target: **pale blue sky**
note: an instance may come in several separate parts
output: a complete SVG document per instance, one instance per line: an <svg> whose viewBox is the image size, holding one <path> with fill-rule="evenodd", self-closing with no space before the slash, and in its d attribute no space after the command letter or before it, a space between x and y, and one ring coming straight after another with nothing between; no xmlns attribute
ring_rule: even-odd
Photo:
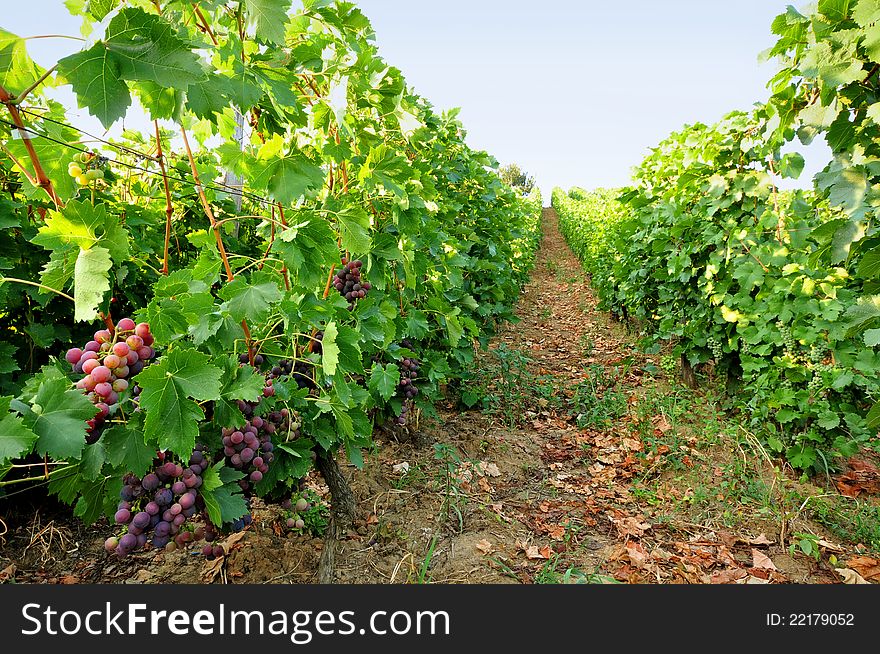
<svg viewBox="0 0 880 654"><path fill-rule="evenodd" d="M622 185L650 147L687 122L713 122L732 109L748 109L754 101L767 99L766 81L775 73L775 63L758 64L758 54L774 43L769 24L792 0L631 0L613 3L590 0L444 0L440 2L416 0L361 0L356 2L373 22L382 55L402 70L410 83L439 109L460 106L471 146L487 150L503 162L516 161L537 177L546 193L555 185L593 187ZM78 21L69 17L61 0L2 1L6 9L0 17L0 26L23 36L45 33L78 34ZM44 66L79 48L78 42L54 40L29 41L30 53ZM825 164L826 152L813 146L801 184Z"/></svg>

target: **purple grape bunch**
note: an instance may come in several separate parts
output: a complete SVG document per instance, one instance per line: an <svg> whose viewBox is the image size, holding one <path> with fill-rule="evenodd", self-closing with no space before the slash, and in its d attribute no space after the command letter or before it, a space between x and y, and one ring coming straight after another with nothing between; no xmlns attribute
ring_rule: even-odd
<svg viewBox="0 0 880 654"><path fill-rule="evenodd" d="M292 430L294 423L299 429L299 424L290 420L290 411L285 408L277 411L273 411L264 417L254 415L255 404L241 401L237 404L247 420L242 428L223 428L222 433L223 451L228 464L244 473L245 477L238 482L244 492L250 491L253 484L259 483L268 472L270 464L274 461L272 435ZM264 388L264 394L273 387L267 384Z"/></svg>
<svg viewBox="0 0 880 654"><path fill-rule="evenodd" d="M408 421L409 414L415 399L418 395L420 391L416 384L420 367L418 359L411 357L404 357L398 364L400 371L400 380L398 386L398 394L403 400L401 412L396 418L395 423L400 426L405 426ZM405 349L412 350L413 346L412 342L408 340L404 340L401 344Z"/></svg>
<svg viewBox="0 0 880 654"><path fill-rule="evenodd" d="M203 482L202 475L210 464L202 446L197 446L189 459L187 466L167 460L162 461L141 479L133 474L127 474L124 478L117 511L114 517L116 524L127 527L126 533L119 537L113 536L105 541L105 549L123 558L135 551L141 549L150 541L153 547L171 549L184 546L190 542L200 540L205 537L205 528L201 526L190 529L186 523L204 508L204 502L198 491Z"/></svg>
<svg viewBox="0 0 880 654"><path fill-rule="evenodd" d="M353 311L357 300L365 298L371 287L370 283L362 280L361 273L363 262L359 260L350 262L344 258L342 260L342 267L336 274L333 280L333 285L336 289L349 303L348 310Z"/></svg>

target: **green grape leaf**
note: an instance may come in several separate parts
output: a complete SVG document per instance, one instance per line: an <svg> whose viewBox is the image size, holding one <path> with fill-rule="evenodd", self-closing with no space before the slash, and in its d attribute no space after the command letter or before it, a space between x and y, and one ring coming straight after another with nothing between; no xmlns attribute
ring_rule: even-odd
<svg viewBox="0 0 880 654"><path fill-rule="evenodd" d="M109 272L112 266L112 262L109 251L102 247L94 247L87 250L81 249L77 258L74 270L74 291L75 305L74 320L87 322L91 321L96 317L99 305L103 300L105 294L110 290L109 277Z"/></svg>
<svg viewBox="0 0 880 654"><path fill-rule="evenodd" d="M372 241L370 234L370 218L366 211L358 207L348 207L336 215L342 241L342 248L353 253L362 254L370 252Z"/></svg>
<svg viewBox="0 0 880 654"><path fill-rule="evenodd" d="M790 153L783 156L779 163L779 173L784 177L792 179L798 179L805 168L805 161L802 155L798 153Z"/></svg>
<svg viewBox="0 0 880 654"><path fill-rule="evenodd" d="M185 97L181 90L173 88L168 88L151 81L141 81L134 89L135 93L141 104L153 119L168 119L177 122L181 120Z"/></svg>
<svg viewBox="0 0 880 654"><path fill-rule="evenodd" d="M268 190L276 200L286 204L294 203L298 199L312 190L321 188L324 178L324 173L319 167L301 155L296 155L275 158L262 174L269 174L267 186Z"/></svg>
<svg viewBox="0 0 880 654"><path fill-rule="evenodd" d="M220 461L220 462L204 470L202 477L203 482L200 490L202 493L212 491L223 486L224 483L220 476L220 471L225 469L225 461Z"/></svg>
<svg viewBox="0 0 880 654"><path fill-rule="evenodd" d="M867 347L875 347L880 345L880 329L876 328L874 329L870 329L865 331L864 336L864 342Z"/></svg>
<svg viewBox="0 0 880 654"><path fill-rule="evenodd" d="M0 374L12 373L20 369L14 355L18 348L9 343L0 342Z"/></svg>
<svg viewBox="0 0 880 654"><path fill-rule="evenodd" d="M102 440L90 445L87 445L83 451L79 468L80 473L85 480L94 480L101 476L104 465L107 460L107 454Z"/></svg>
<svg viewBox="0 0 880 654"><path fill-rule="evenodd" d="M445 318L446 325L449 342L452 347L456 347L463 336L464 331L458 318L453 315L446 315Z"/></svg>
<svg viewBox="0 0 880 654"><path fill-rule="evenodd" d="M104 477L97 481L89 480L82 476L82 480L79 497L74 508L74 515L78 517L87 525L92 524L104 515L112 511L116 503L114 496L118 496L119 489L115 489L114 493L109 492L109 487L118 485L121 490L121 485L118 481L114 483L111 479Z"/></svg>
<svg viewBox="0 0 880 654"><path fill-rule="evenodd" d="M178 29L166 19L138 8L127 8L119 12L109 23L103 45L117 60L121 78L126 80L154 82L160 86L186 90L189 84L206 79L207 75L195 53L176 35Z"/></svg>
<svg viewBox="0 0 880 654"><path fill-rule="evenodd" d="M194 448L198 434L198 425L205 417L204 411L193 399L200 401L217 400L220 396L222 371L209 363L208 356L194 350L174 349L158 362L150 365L135 378L141 388L140 405L146 415L145 432L147 438L158 442L160 449L168 449L181 456L188 456Z"/></svg>
<svg viewBox="0 0 880 654"><path fill-rule="evenodd" d="M0 85L14 95L20 94L36 81L43 72L27 54L25 41L19 37L5 30L0 27Z"/></svg>
<svg viewBox="0 0 880 654"><path fill-rule="evenodd" d="M189 329L189 322L179 301L168 299L153 299L144 310L137 311L138 318L150 324L151 331L158 340L164 343L170 343L181 338L186 335Z"/></svg>
<svg viewBox="0 0 880 654"><path fill-rule="evenodd" d="M189 110L199 118L211 120L216 120L216 114L221 114L230 104L225 78L218 75L213 75L206 80L190 84L186 93L186 103ZM235 148L240 150L236 145Z"/></svg>
<svg viewBox="0 0 880 654"><path fill-rule="evenodd" d="M329 377L335 376L336 368L339 362L340 349L336 342L338 332L336 323L332 321L326 325L322 342L322 365L324 373Z"/></svg>
<svg viewBox="0 0 880 654"><path fill-rule="evenodd" d="M60 211L50 211L45 225L38 230L38 235L33 238L32 242L54 251L74 246L87 250L96 245L104 246L109 252L114 262L121 263L127 261L130 255L129 233L121 226L117 218L107 213L106 205L93 206L92 203L72 201Z"/></svg>
<svg viewBox="0 0 880 654"><path fill-rule="evenodd" d="M214 422L222 427L240 427L244 425L244 417L237 405L238 400L256 402L261 398L266 379L257 370L250 366L239 366L236 358L225 356L215 358L214 363L224 370L223 381L220 397L214 404Z"/></svg>
<svg viewBox="0 0 880 654"><path fill-rule="evenodd" d="M399 198L405 197L406 193L405 189L402 185L404 180L408 179L413 175L406 157L391 150L384 144L372 148L358 174L358 179L362 182L366 182L371 189L379 184Z"/></svg>
<svg viewBox="0 0 880 654"><path fill-rule="evenodd" d="M849 308L846 313L848 332L851 335L862 329L869 323L880 318L880 295L875 295L860 298L857 303Z"/></svg>
<svg viewBox="0 0 880 654"><path fill-rule="evenodd" d="M58 63L58 71L72 86L80 107L87 108L107 128L126 114L131 102L131 96L127 85L121 78L119 60L101 43L97 43L89 49L61 59Z"/></svg>
<svg viewBox="0 0 880 654"><path fill-rule="evenodd" d="M375 363L372 368L368 384L369 389L387 401L393 396L400 381L400 372L396 364L389 364L383 367L380 363Z"/></svg>
<svg viewBox="0 0 880 654"><path fill-rule="evenodd" d="M297 275L302 286L311 287L323 283L328 273L322 270L323 265L337 264L339 260L339 252L336 239L327 221L315 215L306 222L295 227L289 227L278 231L272 249L285 263L291 272Z"/></svg>
<svg viewBox="0 0 880 654"><path fill-rule="evenodd" d="M54 104L46 117L55 121L31 119L28 124L31 146L36 153L48 178L52 181L57 194L63 200L70 199L79 188L75 181L67 172L68 163L72 161L73 153L66 144L77 142L82 136L75 130L64 126L61 122L66 120L64 115ZM14 138L6 142L6 147L25 167L28 172L32 172L27 167L29 156L25 140ZM30 198L38 197L47 198L45 191L40 187L27 183L23 188L24 195Z"/></svg>
<svg viewBox="0 0 880 654"><path fill-rule="evenodd" d="M68 287L74 275L75 265L78 252L71 250L60 250L51 252L49 260L44 266L41 272L41 282L46 286L53 289L61 291ZM50 293L48 290L44 293Z"/></svg>
<svg viewBox="0 0 880 654"><path fill-rule="evenodd" d="M872 279L880 276L880 247L876 247L866 252L859 264L857 274L864 279Z"/></svg>
<svg viewBox="0 0 880 654"><path fill-rule="evenodd" d="M363 358L360 346L361 334L358 330L348 326L340 325L338 331L336 342L339 349L339 359L338 366L347 373L354 374L360 374L364 372L363 363Z"/></svg>
<svg viewBox="0 0 880 654"><path fill-rule="evenodd" d="M233 481L224 482L223 477L226 470L222 463L205 470L203 477L203 483L200 489L200 496L204 499L208 516L213 524L218 525L233 522L247 513L247 505L238 484Z"/></svg>
<svg viewBox="0 0 880 654"><path fill-rule="evenodd" d="M55 460L63 460L69 458L79 458L86 443L87 422L96 416L97 410L95 406L81 391L71 388L70 382L65 378L44 376L22 422L38 436L34 451L41 455L47 455Z"/></svg>
<svg viewBox="0 0 880 654"><path fill-rule="evenodd" d="M256 323L262 322L268 315L273 305L281 301L283 294L275 280L251 284L243 277L239 277L224 285L220 292L220 296L226 301L225 309L235 321L247 320Z"/></svg>
<svg viewBox="0 0 880 654"><path fill-rule="evenodd" d="M245 0L249 20L248 24L254 28L258 39L280 45L284 45L286 25L289 19L287 12L291 9L291 0Z"/></svg>
<svg viewBox="0 0 880 654"><path fill-rule="evenodd" d="M144 434L141 430L130 425L114 425L103 433L99 442L103 444L107 459L113 466L140 476L148 471L152 465L156 455L156 447L152 447L146 443Z"/></svg>
<svg viewBox="0 0 880 654"><path fill-rule="evenodd" d="M871 408L866 417L867 426L871 429L877 430L876 429L880 428L880 401Z"/></svg>
<svg viewBox="0 0 880 654"><path fill-rule="evenodd" d="M125 0L88 0L88 11L95 19L99 21L103 20L106 15Z"/></svg>
<svg viewBox="0 0 880 654"><path fill-rule="evenodd" d="M10 403L13 397L0 396L0 462L18 458L30 452L38 437L34 432L26 427L20 417L10 412Z"/></svg>

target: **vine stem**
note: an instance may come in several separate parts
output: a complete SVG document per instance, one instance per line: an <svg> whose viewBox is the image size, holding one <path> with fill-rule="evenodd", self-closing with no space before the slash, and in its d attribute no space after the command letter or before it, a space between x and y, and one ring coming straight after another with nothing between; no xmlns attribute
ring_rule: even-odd
<svg viewBox="0 0 880 654"><path fill-rule="evenodd" d="M45 472L41 476L16 479L7 481L0 481L0 487L2 487L29 482L44 481L49 478L58 473L70 469L72 465L67 465L64 467L59 467L53 470ZM43 465L42 463L37 465Z"/></svg>
<svg viewBox="0 0 880 654"><path fill-rule="evenodd" d="M231 268L226 250L212 209L205 194L196 166L185 128L181 125L181 133L194 179L196 187L201 203L215 235L215 239L223 262L228 282L235 280L234 274Z"/></svg>
<svg viewBox="0 0 880 654"><path fill-rule="evenodd" d="M40 283L19 279L18 278L4 277L0 276L0 284L7 282L23 284L35 287L52 292L75 303L75 299L69 295L63 292Z"/></svg>
<svg viewBox="0 0 880 654"><path fill-rule="evenodd" d="M86 42L86 39L69 35L57 34L49 34L47 35L36 35L23 38L22 40L32 40L53 38L66 39L73 40L81 42Z"/></svg>
<svg viewBox="0 0 880 654"><path fill-rule="evenodd" d="M290 278L289 277L289 272L287 268L286 263L283 263L282 268L282 274L284 278L285 286L287 291L291 290ZM284 210L282 204L278 201L278 208L281 221L283 227L287 228L287 222L284 214Z"/></svg>
<svg viewBox="0 0 880 654"><path fill-rule="evenodd" d="M181 124L181 133L199 197L204 210L210 222L226 273L228 283L235 279L217 222L200 180L195 162L188 139L186 130ZM252 336L247 322L244 318L241 323L245 336L246 344L251 365L254 364L255 353L252 347Z"/></svg>
<svg viewBox="0 0 880 654"><path fill-rule="evenodd" d="M166 216L163 265L162 272L166 277L169 273L169 249L171 229L171 222L173 211L172 202L162 146L158 121L154 119L154 124L157 147L157 158L160 168L163 180L164 189L166 200L166 206L165 210Z"/></svg>
<svg viewBox="0 0 880 654"><path fill-rule="evenodd" d="M218 42L214 33L199 6L198 3L193 3L193 10L201 29L208 35L214 46L218 46Z"/></svg>
<svg viewBox="0 0 880 654"><path fill-rule="evenodd" d="M20 104L30 93L44 82L57 68L57 63L45 71L36 81L11 101L14 104Z"/></svg>
<svg viewBox="0 0 880 654"><path fill-rule="evenodd" d="M27 129L14 102L15 98L0 84L0 100L7 108L11 116L14 123L19 130L30 160L34 168L34 175L37 181L37 185L45 191L59 210L63 204L57 194L51 181L46 174L43 168L38 155L31 142L31 135L25 133Z"/></svg>
<svg viewBox="0 0 880 654"><path fill-rule="evenodd" d="M785 221L780 211L778 196L777 186L774 180L772 188L772 195L774 208L777 218L776 238L779 243L783 244L783 233L785 225ZM773 158L771 157L768 164L771 173L775 178L776 174Z"/></svg>
<svg viewBox="0 0 880 654"><path fill-rule="evenodd" d="M12 152L8 150L4 144L0 143L0 147L3 151L11 160L15 165L19 167L26 178L31 184L37 186L39 181L29 173L22 164L15 156Z"/></svg>

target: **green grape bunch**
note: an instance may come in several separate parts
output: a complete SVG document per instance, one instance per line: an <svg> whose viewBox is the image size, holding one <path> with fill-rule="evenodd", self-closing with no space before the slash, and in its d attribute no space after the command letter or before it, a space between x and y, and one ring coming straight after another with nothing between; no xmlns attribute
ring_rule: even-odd
<svg viewBox="0 0 880 654"><path fill-rule="evenodd" d="M707 344L710 350L715 361L720 361L723 357L724 353L722 345L718 340L713 337L707 338Z"/></svg>

